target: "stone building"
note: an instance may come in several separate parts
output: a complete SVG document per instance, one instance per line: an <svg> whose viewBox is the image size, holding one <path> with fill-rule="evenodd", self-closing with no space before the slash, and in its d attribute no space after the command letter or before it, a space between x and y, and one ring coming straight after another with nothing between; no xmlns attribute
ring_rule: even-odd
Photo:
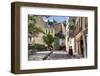
<svg viewBox="0 0 100 76"><path fill-rule="evenodd" d="M87 44L88 30L88 18L86 17L77 17L75 23L73 31L74 45L74 50L73 51L74 53L83 57L87 57Z"/></svg>
<svg viewBox="0 0 100 76"><path fill-rule="evenodd" d="M66 33L66 26L62 23L57 23L57 25L56 23L54 27L55 37L56 38L55 41L56 39L55 43L55 47L56 49L60 49L61 46L66 46L66 37L65 39L66 35L65 37Z"/></svg>

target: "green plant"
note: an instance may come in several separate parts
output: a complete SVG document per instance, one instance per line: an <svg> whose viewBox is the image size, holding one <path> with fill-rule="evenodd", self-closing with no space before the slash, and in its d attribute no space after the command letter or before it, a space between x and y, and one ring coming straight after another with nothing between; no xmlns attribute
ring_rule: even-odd
<svg viewBox="0 0 100 76"><path fill-rule="evenodd" d="M55 38L51 35L49 34L45 34L43 37L44 42L47 44L48 48L52 46L52 42L53 43Z"/></svg>
<svg viewBox="0 0 100 76"><path fill-rule="evenodd" d="M36 27L36 16L32 15L28 15L28 33L30 33L32 37L35 37L39 35L37 34L41 33L39 32L44 33L42 29L38 27Z"/></svg>
<svg viewBox="0 0 100 76"><path fill-rule="evenodd" d="M46 50L46 49L45 45L41 44L34 44L32 47L32 49L37 49L39 51Z"/></svg>

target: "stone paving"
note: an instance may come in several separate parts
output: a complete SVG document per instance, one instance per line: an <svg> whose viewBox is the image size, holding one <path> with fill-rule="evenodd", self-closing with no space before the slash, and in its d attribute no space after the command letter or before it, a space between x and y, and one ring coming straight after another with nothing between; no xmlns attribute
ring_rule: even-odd
<svg viewBox="0 0 100 76"><path fill-rule="evenodd" d="M71 56L66 53L67 52L61 51L53 51L48 57L46 60L52 60L65 59L76 59L83 58L81 56L77 55ZM44 60L42 59L52 51L41 51L39 52L35 52L37 53L33 55L29 55L29 58L27 59L32 60Z"/></svg>
<svg viewBox="0 0 100 76"><path fill-rule="evenodd" d="M43 59L46 55L50 53L50 51L39 51L41 52L37 52L33 55L29 55L29 58L27 59L32 60L43 60Z"/></svg>

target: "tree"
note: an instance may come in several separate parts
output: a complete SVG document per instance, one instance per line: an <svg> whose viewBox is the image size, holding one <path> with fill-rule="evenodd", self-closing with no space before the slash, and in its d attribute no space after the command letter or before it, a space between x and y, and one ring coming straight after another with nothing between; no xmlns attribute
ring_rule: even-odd
<svg viewBox="0 0 100 76"><path fill-rule="evenodd" d="M47 44L48 48L51 48L52 47L52 43L53 43L55 38L51 35L49 34L45 34L43 37L44 42Z"/></svg>
<svg viewBox="0 0 100 76"><path fill-rule="evenodd" d="M28 32L30 33L32 37L35 37L39 35L37 34L41 33L39 32L44 33L41 28L37 27L36 26L36 16L32 15L28 15Z"/></svg>
<svg viewBox="0 0 100 76"><path fill-rule="evenodd" d="M28 32L31 33L32 33L32 32L34 29L36 22L35 16L33 15L28 15Z"/></svg>

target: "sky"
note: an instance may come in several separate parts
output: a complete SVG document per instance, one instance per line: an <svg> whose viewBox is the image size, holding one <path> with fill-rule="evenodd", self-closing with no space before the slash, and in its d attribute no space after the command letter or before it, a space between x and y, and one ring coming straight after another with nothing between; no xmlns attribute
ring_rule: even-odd
<svg viewBox="0 0 100 76"><path fill-rule="evenodd" d="M67 19L67 17L65 16L51 16L47 18L52 21L53 19L59 23L61 23ZM43 19L46 23L47 21L47 19L44 15Z"/></svg>

